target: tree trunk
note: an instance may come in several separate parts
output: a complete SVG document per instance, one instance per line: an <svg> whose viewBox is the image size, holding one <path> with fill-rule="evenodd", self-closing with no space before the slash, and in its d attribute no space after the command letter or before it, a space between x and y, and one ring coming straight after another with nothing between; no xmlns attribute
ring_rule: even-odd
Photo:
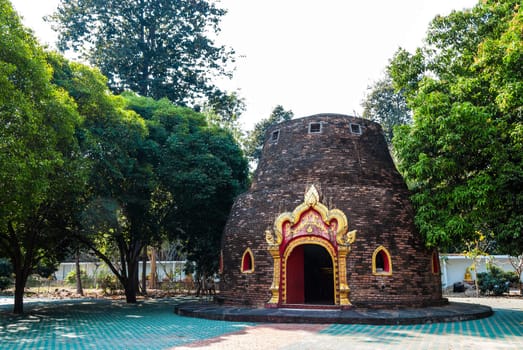
<svg viewBox="0 0 523 350"><path fill-rule="evenodd" d="M147 275L146 271L147 263L147 247L144 247L144 252L142 258L142 293L143 295L147 295L147 289L146 291L147 283Z"/></svg>
<svg viewBox="0 0 523 350"><path fill-rule="evenodd" d="M25 287L27 280L27 275L22 268L17 268L15 271L15 284L14 299L14 303L13 314L23 314L23 299Z"/></svg>
<svg viewBox="0 0 523 350"><path fill-rule="evenodd" d="M76 253L75 266L76 264L76 293L82 296L84 296L84 295L81 278L80 259L80 255L78 251Z"/></svg>
<svg viewBox="0 0 523 350"><path fill-rule="evenodd" d="M129 261L127 265L128 269L128 274L127 283L124 285L126 300L127 303L136 303L137 299L136 297L138 289L138 257L132 260L134 261Z"/></svg>
<svg viewBox="0 0 523 350"><path fill-rule="evenodd" d="M151 247L151 256L150 260L151 264L150 270L151 283L150 288L153 289L157 289L157 279L158 279L157 275L156 256L156 249L153 247Z"/></svg>

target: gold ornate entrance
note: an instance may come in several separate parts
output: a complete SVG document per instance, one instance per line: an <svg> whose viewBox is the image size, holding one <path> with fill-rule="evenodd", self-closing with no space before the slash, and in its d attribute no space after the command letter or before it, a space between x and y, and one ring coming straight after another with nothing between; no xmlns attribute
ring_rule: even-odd
<svg viewBox="0 0 523 350"><path fill-rule="evenodd" d="M265 231L265 237L268 244L268 250L273 258L273 280L270 288L271 298L268 302L268 307L278 307L289 302L289 258L295 249L303 245L311 244L323 247L328 253L332 261L332 272L334 288L334 305L347 306L351 305L349 298L350 289L347 282L346 267L346 260L350 250L350 246L356 238L356 230L348 232L348 224L346 216L341 210L335 209L329 210L326 206L319 202L319 196L315 187L311 186L305 195L304 202L298 206L291 212L286 212L279 215L274 224L273 231L269 230Z"/></svg>

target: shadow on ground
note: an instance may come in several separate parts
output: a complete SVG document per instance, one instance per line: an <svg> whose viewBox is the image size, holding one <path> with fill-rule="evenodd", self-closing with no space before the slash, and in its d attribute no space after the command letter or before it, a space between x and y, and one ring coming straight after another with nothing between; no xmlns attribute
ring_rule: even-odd
<svg viewBox="0 0 523 350"><path fill-rule="evenodd" d="M0 305L0 348L7 349L40 348L45 349L164 349L180 347L219 349L225 348L252 349L255 344L267 345L271 341L282 344L277 335L284 337L285 349L316 349L321 343L321 348L344 349L350 344L352 348L365 349L404 349L408 348L425 349L458 348L523 349L523 300L514 306L497 307L493 303L494 316L471 321L409 325L390 325L386 326L355 324L310 325L304 324L262 324L219 321L179 316L173 313L175 305L191 299L181 298L145 300L135 305L129 305L122 301L94 300L41 301L25 304L27 313L21 316L10 314L12 305Z"/></svg>
<svg viewBox="0 0 523 350"><path fill-rule="evenodd" d="M0 305L0 344L2 349L41 348L96 349L162 349L216 337L222 334L234 332L247 326L246 324L186 318L173 314L174 305L185 299L151 299L131 306L123 301L97 300L77 300L28 303L24 305L26 312L22 317L11 314L11 305Z"/></svg>

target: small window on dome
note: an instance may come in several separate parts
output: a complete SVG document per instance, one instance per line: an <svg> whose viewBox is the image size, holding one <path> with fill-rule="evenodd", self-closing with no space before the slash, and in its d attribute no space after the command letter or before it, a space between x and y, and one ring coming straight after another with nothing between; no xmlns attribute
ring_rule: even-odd
<svg viewBox="0 0 523 350"><path fill-rule="evenodd" d="M389 252L383 246L379 246L374 252L372 258L372 273L375 275L392 275L392 264Z"/></svg>
<svg viewBox="0 0 523 350"><path fill-rule="evenodd" d="M280 130L279 129L274 131L273 131L271 135L270 141L274 143L278 141L279 139Z"/></svg>
<svg viewBox="0 0 523 350"><path fill-rule="evenodd" d="M243 254L241 264L241 272L244 273L252 273L254 270L254 261L252 252L250 248L247 248Z"/></svg>
<svg viewBox="0 0 523 350"><path fill-rule="evenodd" d="M321 133L322 131L322 124L320 123L316 123L316 122L314 123L310 123L309 126L309 133Z"/></svg>
<svg viewBox="0 0 523 350"><path fill-rule="evenodd" d="M351 134L352 133L357 135L361 135L361 128L360 124L352 124L351 122L350 127Z"/></svg>

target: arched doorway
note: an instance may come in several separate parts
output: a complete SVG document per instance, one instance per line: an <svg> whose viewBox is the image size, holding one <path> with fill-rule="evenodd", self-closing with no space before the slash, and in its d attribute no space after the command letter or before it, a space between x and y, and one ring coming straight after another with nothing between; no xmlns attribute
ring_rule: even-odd
<svg viewBox="0 0 523 350"><path fill-rule="evenodd" d="M286 270L287 279L286 288L286 304L301 304L332 305L335 303L335 286L333 261L331 256L327 250L320 245L314 244L303 244L294 248L287 259Z"/></svg>
<svg viewBox="0 0 523 350"><path fill-rule="evenodd" d="M304 202L295 208L293 212L284 212L277 217L274 224L274 231L266 230L265 237L268 244L268 250L274 260L273 271L273 281L270 288L271 298L267 303L267 307L279 307L283 305L301 304L334 305L347 306L351 305L348 297L350 290L347 282L346 265L346 259L350 249L350 244L354 242L356 235L356 231L348 231L348 224L345 214L337 209L330 210L319 202L319 196L314 186L311 186L305 195Z"/></svg>
<svg viewBox="0 0 523 350"><path fill-rule="evenodd" d="M304 245L304 263L305 291L305 304L323 304L330 305L334 304L334 280L332 259L326 249L318 245Z"/></svg>

